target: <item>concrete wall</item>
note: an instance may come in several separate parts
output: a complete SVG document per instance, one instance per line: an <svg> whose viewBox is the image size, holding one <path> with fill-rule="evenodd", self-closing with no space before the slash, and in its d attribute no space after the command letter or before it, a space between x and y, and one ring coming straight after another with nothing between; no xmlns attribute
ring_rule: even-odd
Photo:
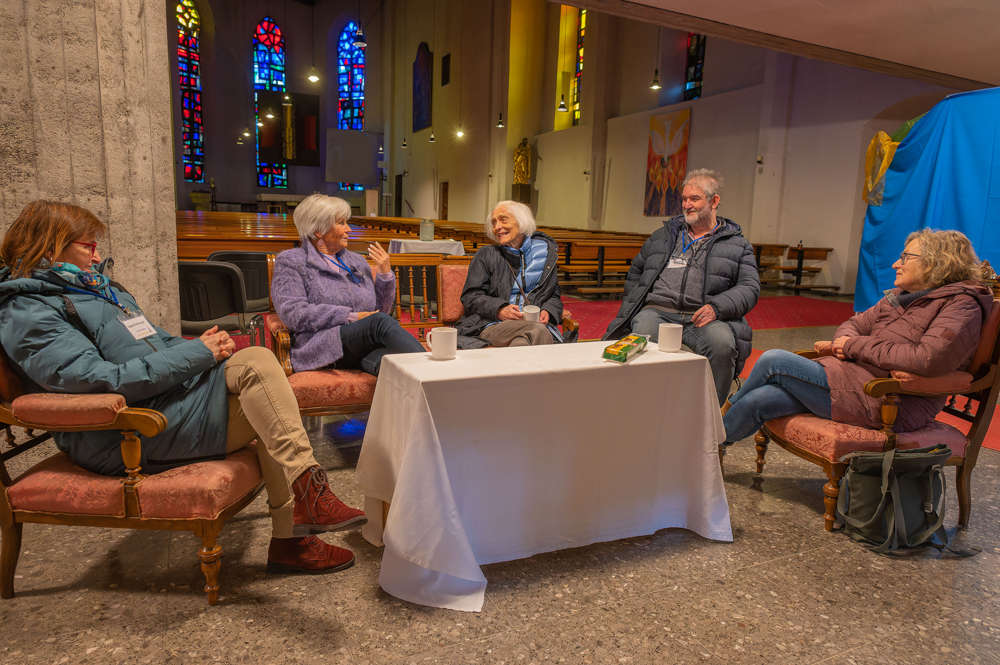
<svg viewBox="0 0 1000 665"><path fill-rule="evenodd" d="M26 0L0 4L0 30L6 37L0 44L0 126L3 138L0 156L0 225L5 231L28 201L43 198L73 203L90 209L109 225L109 235L100 242L100 252L116 259L115 277L134 293L152 322L178 332L179 312L170 105L170 73L166 34L166 13L163 4L129 0L118 2Z"/></svg>

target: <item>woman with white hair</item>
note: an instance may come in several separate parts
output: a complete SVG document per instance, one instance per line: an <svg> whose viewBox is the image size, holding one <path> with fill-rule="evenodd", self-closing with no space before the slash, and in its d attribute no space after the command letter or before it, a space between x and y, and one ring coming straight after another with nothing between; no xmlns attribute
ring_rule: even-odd
<svg viewBox="0 0 1000 665"><path fill-rule="evenodd" d="M293 220L302 242L300 247L281 252L276 259L271 289L271 296L276 312L292 333L291 363L295 372L327 367L339 369L360 369L377 377L382 359L386 354L424 352L423 346L388 314L395 298L395 277L391 270L389 254L377 243L369 246L369 253L378 268L377 278L373 279L371 269L363 256L348 250L350 205L342 199L314 193L306 198L295 208Z"/></svg>
<svg viewBox="0 0 1000 665"><path fill-rule="evenodd" d="M482 246L472 259L461 299L465 313L456 325L461 336L477 336L494 347L548 344L563 340L556 326L562 319L563 310L557 272L558 247L551 237L536 231L537 226L528 205L513 201L500 201L485 222L485 235L499 244ZM525 320L524 308L530 305L541 308L537 322Z"/></svg>

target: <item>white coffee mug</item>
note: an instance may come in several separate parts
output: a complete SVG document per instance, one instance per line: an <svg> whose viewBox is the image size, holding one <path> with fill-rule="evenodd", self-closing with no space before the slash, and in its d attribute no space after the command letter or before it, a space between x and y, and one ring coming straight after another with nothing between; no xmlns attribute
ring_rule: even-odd
<svg viewBox="0 0 1000 665"><path fill-rule="evenodd" d="M457 354L457 339L458 333L456 328L452 327L439 327L429 330L426 334L426 339L431 348L431 357L436 360L447 360L456 358Z"/></svg>
<svg viewBox="0 0 1000 665"><path fill-rule="evenodd" d="M658 346L660 351L667 352L676 352L680 351L682 344L682 339L683 325L672 323L660 323L658 331Z"/></svg>
<svg viewBox="0 0 1000 665"><path fill-rule="evenodd" d="M541 309L537 306L531 305L527 305L522 309L523 319L524 321L533 322L539 322Z"/></svg>

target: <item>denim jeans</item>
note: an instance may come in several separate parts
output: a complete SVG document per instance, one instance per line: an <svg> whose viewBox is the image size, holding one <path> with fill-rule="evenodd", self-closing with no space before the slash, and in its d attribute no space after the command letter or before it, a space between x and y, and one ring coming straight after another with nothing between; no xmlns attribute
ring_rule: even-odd
<svg viewBox="0 0 1000 665"><path fill-rule="evenodd" d="M716 320L700 328L692 324L692 314L669 313L653 308L645 308L634 317L631 323L632 333L650 335L650 342L657 342L660 322L683 324L682 343L687 346L695 353L707 358L711 367L720 407L728 395L734 377L738 353L735 337L728 323Z"/></svg>
<svg viewBox="0 0 1000 665"><path fill-rule="evenodd" d="M333 364L338 369L360 369L377 377L382 359L387 354L425 352L424 348L416 338L398 324L390 315L381 312L340 327L341 342L344 356Z"/></svg>
<svg viewBox="0 0 1000 665"><path fill-rule="evenodd" d="M756 432L765 421L792 414L809 412L826 419L831 418L831 401L830 390L823 366L788 351L770 350L761 355L743 386L730 398L731 406L725 414L723 419L727 434L726 442L731 443L748 437Z"/></svg>

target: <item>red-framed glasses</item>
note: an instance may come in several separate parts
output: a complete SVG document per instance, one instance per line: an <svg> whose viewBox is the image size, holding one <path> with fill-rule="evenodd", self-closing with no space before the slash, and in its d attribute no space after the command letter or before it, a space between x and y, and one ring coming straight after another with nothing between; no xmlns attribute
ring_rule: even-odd
<svg viewBox="0 0 1000 665"><path fill-rule="evenodd" d="M78 244L83 246L89 248L91 257L93 257L96 252L97 248L97 242L92 243L88 243L76 241L72 241L72 244Z"/></svg>

